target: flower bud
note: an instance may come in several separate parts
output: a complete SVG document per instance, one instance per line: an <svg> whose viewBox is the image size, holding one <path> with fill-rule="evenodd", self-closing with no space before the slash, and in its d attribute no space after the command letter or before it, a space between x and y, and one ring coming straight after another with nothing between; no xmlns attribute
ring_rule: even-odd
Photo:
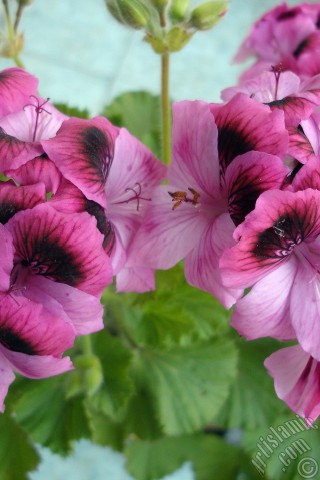
<svg viewBox="0 0 320 480"><path fill-rule="evenodd" d="M172 0L172 2L169 11L169 16L174 23L176 23L181 22L185 20L188 13L189 7L189 0Z"/></svg>
<svg viewBox="0 0 320 480"><path fill-rule="evenodd" d="M148 9L141 0L106 0L107 7L116 20L123 24L135 29L143 29L148 23L150 19L150 13Z"/></svg>
<svg viewBox="0 0 320 480"><path fill-rule="evenodd" d="M170 0L149 0L152 5L158 10L160 10L162 11L168 4Z"/></svg>
<svg viewBox="0 0 320 480"><path fill-rule="evenodd" d="M167 33L166 38L168 49L171 52L176 52L181 50L187 43L191 38L193 34L194 33L187 32L184 27L179 26L175 26Z"/></svg>
<svg viewBox="0 0 320 480"><path fill-rule="evenodd" d="M193 10L192 10L190 19L187 25L198 30L207 30L213 27L227 11L228 0L218 0L216 1L212 1L201 4Z"/></svg>

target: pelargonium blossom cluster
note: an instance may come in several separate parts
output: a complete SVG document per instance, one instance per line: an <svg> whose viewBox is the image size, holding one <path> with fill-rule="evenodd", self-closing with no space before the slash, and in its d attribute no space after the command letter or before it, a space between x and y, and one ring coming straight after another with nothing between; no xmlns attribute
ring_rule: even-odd
<svg viewBox="0 0 320 480"><path fill-rule="evenodd" d="M127 267L132 240L143 218L145 207L151 200L153 188L158 185L165 174L165 168L147 148L125 130L114 126L105 117L96 117L90 120L71 118L61 113L47 100L38 96L38 80L18 67L0 71L0 236L1 240L0 267L0 411L4 410L4 399L16 372L31 378L43 378L73 369L70 358L62 354L73 345L76 337L103 329L103 312L99 297L116 275L118 290L135 289L139 292L153 287L153 271L149 268Z"/></svg>
<svg viewBox="0 0 320 480"><path fill-rule="evenodd" d="M169 184L156 187L152 203L148 205L145 219L133 241L132 256L137 264L166 270L184 258L185 277L189 283L213 294L228 308L234 305L232 324L247 340L269 336L284 341L297 341L296 346L291 346L271 355L264 363L274 378L277 394L297 413L313 422L320 413L320 129L320 68L318 51L320 47L320 4L307 4L291 8L284 4L270 12L257 22L238 53L238 59L253 53L258 60L242 77L239 84L222 91L223 104L184 101L174 104L172 162L168 171Z"/></svg>

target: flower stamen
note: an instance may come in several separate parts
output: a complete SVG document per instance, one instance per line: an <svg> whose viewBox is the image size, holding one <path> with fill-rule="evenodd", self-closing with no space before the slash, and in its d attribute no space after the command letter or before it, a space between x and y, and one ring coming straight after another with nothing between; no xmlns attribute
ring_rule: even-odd
<svg viewBox="0 0 320 480"><path fill-rule="evenodd" d="M40 99L33 95L30 95L29 98L31 98L35 100L37 104L32 103L28 104L23 107L24 111L26 107L30 106L35 108L36 115L34 132L33 133L33 137L32 141L34 142L36 138L36 135L38 127L39 115L43 112L47 113L47 114L51 115L51 112L50 112L42 107L51 99L49 98L48 98L40 104L39 100Z"/></svg>
<svg viewBox="0 0 320 480"><path fill-rule="evenodd" d="M190 187L188 187L188 190L192 193L193 197L192 198L188 198L188 193L184 191L168 192L168 193L172 198L172 202L175 202L172 208L172 210L174 210L178 207L184 202L187 203L191 203L195 206L199 204L199 199L200 195L197 191Z"/></svg>

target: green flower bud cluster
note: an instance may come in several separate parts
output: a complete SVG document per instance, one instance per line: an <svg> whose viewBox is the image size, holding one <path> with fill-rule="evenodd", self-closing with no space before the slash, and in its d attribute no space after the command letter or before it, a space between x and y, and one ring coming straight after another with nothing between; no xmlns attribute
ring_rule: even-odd
<svg viewBox="0 0 320 480"><path fill-rule="evenodd" d="M162 54L181 50L197 31L206 30L210 29L217 23L227 10L228 4L228 0L215 0L202 3L194 7L191 6L192 0L105 0L107 8L115 19L124 25L136 29L145 31L145 40L151 45L155 52Z"/></svg>

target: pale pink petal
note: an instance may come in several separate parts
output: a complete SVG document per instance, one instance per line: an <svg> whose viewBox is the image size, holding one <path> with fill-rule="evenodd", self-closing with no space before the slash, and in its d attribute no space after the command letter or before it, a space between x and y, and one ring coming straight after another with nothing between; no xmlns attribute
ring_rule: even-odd
<svg viewBox="0 0 320 480"><path fill-rule="evenodd" d="M10 351L6 349L2 349L5 353L6 358L10 361L15 371L23 375L24 376L32 379L45 378L57 375L73 369L73 365L69 357L58 358L51 356L41 355L27 355L22 353Z"/></svg>
<svg viewBox="0 0 320 480"><path fill-rule="evenodd" d="M320 253L318 248L318 253L316 257L314 253L314 267L310 264L310 260L305 259L303 255L299 256L299 267L296 274L293 285L290 306L292 322L298 340L302 348L318 361L320 360L320 283L316 269L317 265L316 261L320 262Z"/></svg>
<svg viewBox="0 0 320 480"><path fill-rule="evenodd" d="M2 349L0 345L0 412L3 413L5 409L4 402L6 396L8 392L8 389L11 383L14 381L15 377L12 370L12 367L6 358L6 356L2 353Z"/></svg>
<svg viewBox="0 0 320 480"><path fill-rule="evenodd" d="M33 276L28 281L25 294L30 299L32 294L32 299L42 303L46 309L57 315L61 315L61 309L75 330L76 335L83 335L95 332L103 328L103 308L98 298L68 285L59 283L39 276ZM47 304L47 299L51 297L51 302Z"/></svg>
<svg viewBox="0 0 320 480"><path fill-rule="evenodd" d="M320 414L320 389L319 385L320 367L319 362L315 360L298 345L282 349L274 353L266 359L264 363L270 374L274 379L276 392L279 398L286 402L291 409L298 415L306 419L308 426L312 424Z"/></svg>
<svg viewBox="0 0 320 480"><path fill-rule="evenodd" d="M235 244L233 237L234 226L228 214L224 214L215 219L210 222L191 252L186 256L185 263L185 273L187 281L192 285L209 292L229 309L242 294L242 289L230 288L223 286L219 268L219 259L224 249L232 246Z"/></svg>
<svg viewBox="0 0 320 480"><path fill-rule="evenodd" d="M169 170L168 177L171 184L180 185L180 189L186 190L190 187L198 191L200 194L204 192L211 197L215 197L219 192L220 179L217 140L218 133L215 121L210 110L210 105L199 101L183 101L173 105L173 132L172 163Z"/></svg>
<svg viewBox="0 0 320 480"><path fill-rule="evenodd" d="M290 261L283 264L276 270L270 273L264 278L255 284L249 293L237 302L234 311L231 322L232 326L243 336L250 340L258 338L270 336L282 340L290 340L295 338L295 333L290 320L290 299L291 291L297 267L297 263L293 257Z"/></svg>
<svg viewBox="0 0 320 480"><path fill-rule="evenodd" d="M198 210L197 205L193 205L189 203L183 203L173 210L172 205L172 199L168 193L179 189L180 188L170 185L158 187L155 191L151 202L148 209L143 223L133 241L131 253L134 257L137 265L152 268L168 269L184 258L194 247L199 241L207 225L207 215Z"/></svg>
<svg viewBox="0 0 320 480"><path fill-rule="evenodd" d="M142 293L150 291L155 290L155 274L154 270L146 268L134 267L129 267L125 266L119 273L116 277L116 287L118 292L137 292Z"/></svg>
<svg viewBox="0 0 320 480"><path fill-rule="evenodd" d="M8 290L10 286L10 277L13 266L13 256L14 252L12 236L8 230L4 226L0 224L0 244L1 246L0 251L0 292L4 292Z"/></svg>

